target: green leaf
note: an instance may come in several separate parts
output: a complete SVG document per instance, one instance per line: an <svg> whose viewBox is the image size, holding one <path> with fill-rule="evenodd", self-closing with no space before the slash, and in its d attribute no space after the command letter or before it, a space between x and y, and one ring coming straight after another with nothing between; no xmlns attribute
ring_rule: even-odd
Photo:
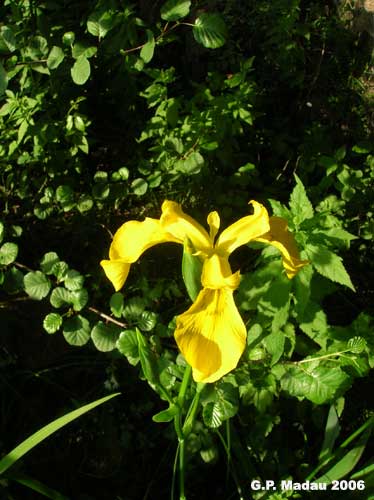
<svg viewBox="0 0 374 500"><path fill-rule="evenodd" d="M355 289L347 272L342 262L342 258L321 245L317 245L307 244L306 251L309 260L310 260L317 271L323 276L333 281L346 286L355 291Z"/></svg>
<svg viewBox="0 0 374 500"><path fill-rule="evenodd" d="M88 301L88 291L84 288L79 290L70 292L70 296L71 304L72 304L75 311L79 311L83 309L87 303Z"/></svg>
<svg viewBox="0 0 374 500"><path fill-rule="evenodd" d="M64 284L67 289L71 291L76 291L81 289L83 285L84 281L84 278L78 271L74 270L68 270L65 276L64 277Z"/></svg>
<svg viewBox="0 0 374 500"><path fill-rule="evenodd" d="M190 241L186 240L184 243L184 248L182 262L182 272L183 280L187 290L189 296L192 302L196 299L202 287L201 282L202 263L199 257L192 255L195 251Z"/></svg>
<svg viewBox="0 0 374 500"><path fill-rule="evenodd" d="M336 410L335 403L330 406L330 408L325 429L324 439L321 450L319 456L319 461L322 461L331 455L333 450L334 445L336 440L339 435L341 427L340 427L338 415Z"/></svg>
<svg viewBox="0 0 374 500"><path fill-rule="evenodd" d="M63 325L63 334L67 342L71 345L77 346L81 346L86 344L90 338L90 326L89 321L85 318L79 315L68 318Z"/></svg>
<svg viewBox="0 0 374 500"><path fill-rule="evenodd" d="M17 257L18 253L18 248L17 244L9 242L5 242L0 248L0 265L8 265L14 262Z"/></svg>
<svg viewBox="0 0 374 500"><path fill-rule="evenodd" d="M313 274L313 267L309 265L303 267L293 279L293 286L294 294L296 301L296 305L295 309L299 317L302 316L307 306L310 299L311 289L311 282Z"/></svg>
<svg viewBox="0 0 374 500"><path fill-rule="evenodd" d="M41 482L24 474L16 473L17 474L7 473L6 475L6 479L16 482L32 490L37 492L46 497L52 500L69 500L69 499L57 491L47 486Z"/></svg>
<svg viewBox="0 0 374 500"><path fill-rule="evenodd" d="M5 228L4 223L0 221L0 244L3 240L5 235Z"/></svg>
<svg viewBox="0 0 374 500"><path fill-rule="evenodd" d="M56 69L61 63L64 59L65 55L63 51L60 47L56 46L53 46L48 56L47 61L47 67L52 70Z"/></svg>
<svg viewBox="0 0 374 500"><path fill-rule="evenodd" d="M60 308L71 304L71 293L66 289L62 287L56 287L52 292L50 298L50 302L52 306L56 308Z"/></svg>
<svg viewBox="0 0 374 500"><path fill-rule="evenodd" d="M94 203L92 198L88 195L81 195L77 203L77 207L80 213L84 213L87 212L92 209Z"/></svg>
<svg viewBox="0 0 374 500"><path fill-rule="evenodd" d="M144 195L146 192L148 188L148 185L146 181L142 178L136 178L138 179L134 179L131 184L131 187L134 193L135 194L139 196Z"/></svg>
<svg viewBox="0 0 374 500"><path fill-rule="evenodd" d="M7 26L1 26L0 29L0 53L5 53L5 54L14 52L17 48L17 44L16 39L12 30L12 29Z"/></svg>
<svg viewBox="0 0 374 500"><path fill-rule="evenodd" d="M368 429L367 431L363 433L354 448L347 452L341 460L340 460L324 474L319 478L314 480L314 482L321 483L325 483L329 484L333 481L336 481L344 477L351 472L359 461L364 451L369 437L372 429Z"/></svg>
<svg viewBox="0 0 374 500"><path fill-rule="evenodd" d="M56 201L62 204L68 204L72 202L73 200L74 192L72 188L68 185L61 185L57 187L56 192Z"/></svg>
<svg viewBox="0 0 374 500"><path fill-rule="evenodd" d="M347 348L350 349L350 353L358 354L362 353L365 349L367 344L365 339L362 337L356 336L354 337L349 339L347 344Z"/></svg>
<svg viewBox="0 0 374 500"><path fill-rule="evenodd" d="M144 376L152 384L156 384L159 379L159 375L157 365L157 360L155 355L151 349L147 340L141 333L137 327L136 329L139 358Z"/></svg>
<svg viewBox="0 0 374 500"><path fill-rule="evenodd" d="M284 326L288 319L290 304L290 294L292 283L286 276L282 274L275 279L269 288L258 302L258 311L263 316L271 318L271 329L272 333L276 333Z"/></svg>
<svg viewBox="0 0 374 500"><path fill-rule="evenodd" d="M57 261L52 267L52 274L56 277L58 281L61 281L65 279L65 276L68 271L68 265L66 262L62 261Z"/></svg>
<svg viewBox="0 0 374 500"><path fill-rule="evenodd" d="M166 21L175 21L182 18L186 17L190 12L191 0L167 0L162 6L160 10L161 14L161 18Z"/></svg>
<svg viewBox="0 0 374 500"><path fill-rule="evenodd" d="M72 81L73 80L75 84L79 85L83 85L88 79L90 75L91 70L89 61L86 57L82 55L77 58L71 70Z"/></svg>
<svg viewBox="0 0 374 500"><path fill-rule="evenodd" d="M208 427L215 428L219 427L224 421L236 415L238 408L238 389L231 384L226 382L220 382L216 387L213 396L215 401L211 401L204 405L203 412L203 416L204 422Z"/></svg>
<svg viewBox="0 0 374 500"><path fill-rule="evenodd" d="M82 56L88 59L97 53L97 47L91 45L86 42L80 42L78 41L73 45L72 50L72 54L73 58L77 59Z"/></svg>
<svg viewBox="0 0 374 500"><path fill-rule="evenodd" d="M143 46L140 52L140 56L145 63L147 63L151 61L153 57L154 53L155 45L155 41L153 33L151 30L147 30L147 41Z"/></svg>
<svg viewBox="0 0 374 500"><path fill-rule="evenodd" d="M144 331L148 331L152 330L155 326L157 322L158 316L157 314L151 311L143 311L137 321L137 325L140 329Z"/></svg>
<svg viewBox="0 0 374 500"><path fill-rule="evenodd" d="M111 297L110 302L110 306L112 314L117 318L121 318L124 307L124 298L122 293L120 292L115 292Z"/></svg>
<svg viewBox="0 0 374 500"><path fill-rule="evenodd" d="M48 332L46 333L52 334L58 331L62 324L62 317L60 314L56 313L50 313L44 318L43 325L44 329Z"/></svg>
<svg viewBox="0 0 374 500"><path fill-rule="evenodd" d="M21 443L9 453L0 459L0 474L2 474L17 461L36 446L58 430L89 411L102 404L119 395L121 393L115 393L85 405L78 409L68 413L46 425Z"/></svg>
<svg viewBox="0 0 374 500"><path fill-rule="evenodd" d="M7 74L3 66L0 61L0 96L2 96L5 92L7 88L8 84L8 79Z"/></svg>
<svg viewBox="0 0 374 500"><path fill-rule="evenodd" d="M137 334L135 330L126 330L121 333L119 338L116 344L117 349L119 350L121 354L125 356L130 364L134 366L139 362L139 351L138 347Z"/></svg>
<svg viewBox="0 0 374 500"><path fill-rule="evenodd" d="M271 365L277 363L283 354L285 345L285 335L281 330L277 330L265 337L264 342L267 351L271 354L272 358L271 361Z"/></svg>
<svg viewBox="0 0 374 500"><path fill-rule="evenodd" d="M137 322L140 317L142 313L145 309L145 302L142 298L138 297L134 297L130 299L129 299L126 304L124 308L123 313L126 319L130 322Z"/></svg>
<svg viewBox="0 0 374 500"><path fill-rule="evenodd" d="M104 38L109 31L114 27L115 23L115 18L114 14L110 10L106 10L100 9L100 10L93 12L89 17L87 21L87 29L90 34L99 38Z"/></svg>
<svg viewBox="0 0 374 500"><path fill-rule="evenodd" d="M304 186L298 176L294 174L296 182L296 185L291 194L290 199L289 205L293 216L293 220L296 226L299 226L304 220L312 218L314 214L314 211L312 205L307 196Z"/></svg>
<svg viewBox="0 0 374 500"><path fill-rule="evenodd" d="M308 367L308 363L304 363L303 367L295 366L288 368L281 380L281 385L282 389L297 397L306 398L316 404L323 404L334 400L342 391L348 387L351 378L338 367L331 368L326 366ZM313 365L313 361L309 364Z"/></svg>
<svg viewBox="0 0 374 500"><path fill-rule="evenodd" d="M227 29L223 18L217 13L209 14L211 13L204 13L196 18L193 28L193 36L197 42L207 48L215 49L225 45L227 34Z"/></svg>
<svg viewBox="0 0 374 500"><path fill-rule="evenodd" d="M91 332L91 338L95 346L99 351L104 352L109 352L115 349L119 334L118 328L111 326L106 326L103 322L99 321L94 327Z"/></svg>
<svg viewBox="0 0 374 500"><path fill-rule="evenodd" d="M170 407L166 409L161 411L153 416L152 419L155 422L159 423L163 423L172 421L177 414L178 414L179 410L178 406L175 404L168 406Z"/></svg>
<svg viewBox="0 0 374 500"><path fill-rule="evenodd" d="M240 397L242 398L245 405L253 404L257 408L260 413L265 414L267 410L273 401L277 386L275 378L273 374L266 375L262 374L259 376L251 375L251 378L244 383L240 383L239 389Z"/></svg>
<svg viewBox="0 0 374 500"><path fill-rule="evenodd" d="M48 278L45 274L40 271L36 271L34 272L30 272L25 275L24 280L24 284L26 293L32 298L36 300L40 300L47 296L51 288L51 284Z"/></svg>

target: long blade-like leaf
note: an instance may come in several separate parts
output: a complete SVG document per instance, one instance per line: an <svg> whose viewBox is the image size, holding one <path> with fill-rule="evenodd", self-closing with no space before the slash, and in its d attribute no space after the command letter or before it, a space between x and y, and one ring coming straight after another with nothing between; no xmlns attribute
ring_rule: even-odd
<svg viewBox="0 0 374 500"><path fill-rule="evenodd" d="M9 453L0 460L0 474L4 473L11 466L24 455L52 434L64 426L87 412L100 405L119 395L121 393L115 393L83 406L82 407L67 414L51 422L33 434L21 443Z"/></svg>
<svg viewBox="0 0 374 500"><path fill-rule="evenodd" d="M69 500L68 498L57 491L47 486L39 481L35 479L22 474L23 475L17 474L13 475L9 474L11 475L7 475L7 479L11 479L11 480L23 485L35 491L52 500Z"/></svg>

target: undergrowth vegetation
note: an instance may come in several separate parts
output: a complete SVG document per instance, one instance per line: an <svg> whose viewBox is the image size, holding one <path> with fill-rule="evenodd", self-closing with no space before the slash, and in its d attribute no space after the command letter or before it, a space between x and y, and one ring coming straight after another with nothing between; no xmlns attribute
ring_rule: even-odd
<svg viewBox="0 0 374 500"><path fill-rule="evenodd" d="M374 222L373 60L372 2L280 0L180 0L127 2L123 0L4 0L0 7L0 391L0 458L44 424L94 399L119 391L123 395L65 428L0 475L1 495L10 500L47 497L80 500L128 500L178 498L175 458L185 453L185 487L188 500L209 498L272 500L305 497L295 488L281 488L282 482L328 484L328 491L315 492L313 498L329 499L334 483L349 498L374 498L373 396L374 338L373 334ZM272 216L286 219L303 259L309 261L292 280L286 276L278 249L254 240L230 256L231 269L241 271L241 283L233 298L248 331L246 347L237 368L214 383L185 385L186 362L174 342L175 317L188 310L194 297L187 293L181 270L182 247L168 244L148 250L134 265L123 289L115 291L98 263L107 257L113 234L125 221L160 217L163 200L174 200L203 225L209 212L218 211L223 229L251 212L248 202L254 199L264 205ZM186 450L178 451L171 421L184 418ZM276 489L256 487L272 480Z"/></svg>

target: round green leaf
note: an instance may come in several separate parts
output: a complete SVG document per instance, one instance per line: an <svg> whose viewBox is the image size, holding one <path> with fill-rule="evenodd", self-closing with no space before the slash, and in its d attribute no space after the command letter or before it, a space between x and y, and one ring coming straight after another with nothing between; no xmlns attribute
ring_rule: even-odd
<svg viewBox="0 0 374 500"><path fill-rule="evenodd" d="M47 67L52 70L57 68L61 63L63 61L64 57L65 56L63 50L59 47L57 46L53 46L48 56L47 61Z"/></svg>
<svg viewBox="0 0 374 500"><path fill-rule="evenodd" d="M71 302L75 311L79 311L83 309L87 303L88 301L88 294L87 290L83 288L83 289L76 291L74 291L70 292L70 294Z"/></svg>
<svg viewBox="0 0 374 500"><path fill-rule="evenodd" d="M58 281L60 281L64 279L66 274L68 270L68 265L67 263L63 261L59 261L54 264L52 268L52 275L53 273L56 277Z"/></svg>
<svg viewBox="0 0 374 500"><path fill-rule="evenodd" d="M90 337L90 325L88 320L82 316L78 315L67 319L64 323L63 328L63 334L67 342L71 345L77 346L81 346L87 343Z"/></svg>
<svg viewBox="0 0 374 500"><path fill-rule="evenodd" d="M99 321L94 327L91 332L91 337L94 344L97 349L102 352L109 352L115 349L117 340L119 336L119 329L114 327L105 325L103 322Z"/></svg>
<svg viewBox="0 0 374 500"><path fill-rule="evenodd" d="M69 32L65 32L62 38L62 41L65 46L72 46L75 40L75 36L74 32L70 31Z"/></svg>
<svg viewBox="0 0 374 500"><path fill-rule="evenodd" d="M15 261L16 258L18 253L18 248L17 244L9 242L3 244L0 248L0 265L8 265Z"/></svg>
<svg viewBox="0 0 374 500"><path fill-rule="evenodd" d="M70 186L66 185L61 185L57 187L56 192L56 199L59 203L63 204L70 203L73 201L74 192L72 188Z"/></svg>
<svg viewBox="0 0 374 500"><path fill-rule="evenodd" d="M140 317L137 322L137 326L142 330L144 331L148 331L152 330L155 326L157 322L158 317L156 313L149 311L143 311Z"/></svg>
<svg viewBox="0 0 374 500"><path fill-rule="evenodd" d="M147 30L147 41L143 46L140 52L140 56L145 63L146 63L150 62L153 57L155 46L155 41L153 33L151 30Z"/></svg>
<svg viewBox="0 0 374 500"><path fill-rule="evenodd" d="M80 213L84 213L92 209L94 203L91 197L87 195L82 195L79 199L77 203L77 207Z"/></svg>
<svg viewBox="0 0 374 500"><path fill-rule="evenodd" d="M168 21L175 21L184 17L188 15L190 10L191 2L190 0L167 0L162 6L160 10L162 19Z"/></svg>
<svg viewBox="0 0 374 500"><path fill-rule="evenodd" d="M135 194L139 196L143 195L146 193L148 186L147 182L142 178L137 178L131 183L131 187L134 193Z"/></svg>
<svg viewBox="0 0 374 500"><path fill-rule="evenodd" d="M64 282L65 286L68 290L73 291L79 290L83 287L84 278L78 271L72 270L68 270L64 278Z"/></svg>
<svg viewBox="0 0 374 500"><path fill-rule="evenodd" d="M111 296L110 302L110 306L112 314L116 317L119 318L123 315L122 314L124 307L124 298L122 294L123 293L117 292Z"/></svg>
<svg viewBox="0 0 374 500"><path fill-rule="evenodd" d="M62 317L60 314L56 313L51 313L44 317L43 326L47 333L52 334L57 332L61 326L62 324Z"/></svg>
<svg viewBox="0 0 374 500"><path fill-rule="evenodd" d="M225 45L227 34L227 29L223 18L218 14L203 13L195 19L195 24L193 28L193 36L197 42L207 48L215 49Z"/></svg>
<svg viewBox="0 0 374 500"><path fill-rule="evenodd" d="M138 347L137 334L135 330L126 330L121 333L119 338L117 341L116 346L120 353L125 356L130 364L134 366L139 362L139 352Z"/></svg>
<svg viewBox="0 0 374 500"><path fill-rule="evenodd" d="M40 263L40 267L42 271L46 274L53 274L53 266L60 261L59 256L54 252L47 252L43 257Z"/></svg>
<svg viewBox="0 0 374 500"><path fill-rule="evenodd" d="M145 303L143 299L139 297L134 297L130 299L129 299L126 304L123 311L124 315L128 321L137 321L140 317L145 308Z"/></svg>
<svg viewBox="0 0 374 500"><path fill-rule="evenodd" d="M48 278L45 274L40 271L36 271L34 272L30 272L25 275L24 280L24 284L26 293L33 299L40 300L47 296L51 288L51 284Z"/></svg>
<svg viewBox="0 0 374 500"><path fill-rule="evenodd" d="M359 354L365 350L366 345L366 341L363 337L355 336L357 337L350 338L348 341L347 346L350 350L350 352L357 354Z"/></svg>
<svg viewBox="0 0 374 500"><path fill-rule="evenodd" d="M115 16L110 10L106 10L100 9L100 10L93 12L89 17L87 21L87 29L90 34L99 38L103 38L113 27L115 23Z"/></svg>
<svg viewBox="0 0 374 500"><path fill-rule="evenodd" d="M71 75L73 80L75 84L79 85L83 85L88 79L90 75L91 70L89 61L86 57L82 55L77 58L71 70Z"/></svg>
<svg viewBox="0 0 374 500"><path fill-rule="evenodd" d="M56 287L52 292L50 298L50 302L52 306L56 308L60 308L71 304L71 301L70 292L66 289L62 287Z"/></svg>

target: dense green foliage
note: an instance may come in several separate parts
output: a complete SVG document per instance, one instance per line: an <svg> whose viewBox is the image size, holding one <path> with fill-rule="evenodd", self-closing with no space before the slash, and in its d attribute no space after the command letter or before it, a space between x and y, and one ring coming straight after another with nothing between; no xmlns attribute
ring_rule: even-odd
<svg viewBox="0 0 374 500"><path fill-rule="evenodd" d="M53 437L56 448L66 439L69 445L59 458L52 447L20 465L20 471L29 473L75 500L163 498L170 496L174 440L169 423L176 413L161 392L161 404L147 384L156 391L159 380L172 399L178 396L185 364L173 341L174 317L187 309L190 303L181 277L181 249L169 244L149 251L132 269L124 290L114 293L98 264L107 255L112 233L126 220L158 216L164 198L181 202L186 211L203 223L210 209L219 211L225 226L248 212L249 199L261 200L273 214L286 218L305 259L311 262L290 282L283 272L278 251L255 243L233 254L231 267L242 270L242 282L234 298L248 328L248 346L237 369L218 382L203 387L200 407L188 440L187 498L223 498L266 499L301 498L297 492L250 491L251 480L365 479L367 499L374 492L373 447L369 440L373 422L373 399L369 387L374 360L373 313L373 201L374 155L372 101L372 37L365 31L352 30L353 20L363 11L346 2L290 0L257 1L183 0L125 2L121 0L5 0L0 7L0 195L2 211L0 226L1 340L0 363L2 403L0 449L2 455L50 419L81 403L119 388L125 398L105 407L83 427ZM0 480L0 484L10 499L24 498L25 488L15 484L10 476ZM54 475L44 472L48 460L56 464ZM190 403L197 389L193 383L185 396Z"/></svg>

